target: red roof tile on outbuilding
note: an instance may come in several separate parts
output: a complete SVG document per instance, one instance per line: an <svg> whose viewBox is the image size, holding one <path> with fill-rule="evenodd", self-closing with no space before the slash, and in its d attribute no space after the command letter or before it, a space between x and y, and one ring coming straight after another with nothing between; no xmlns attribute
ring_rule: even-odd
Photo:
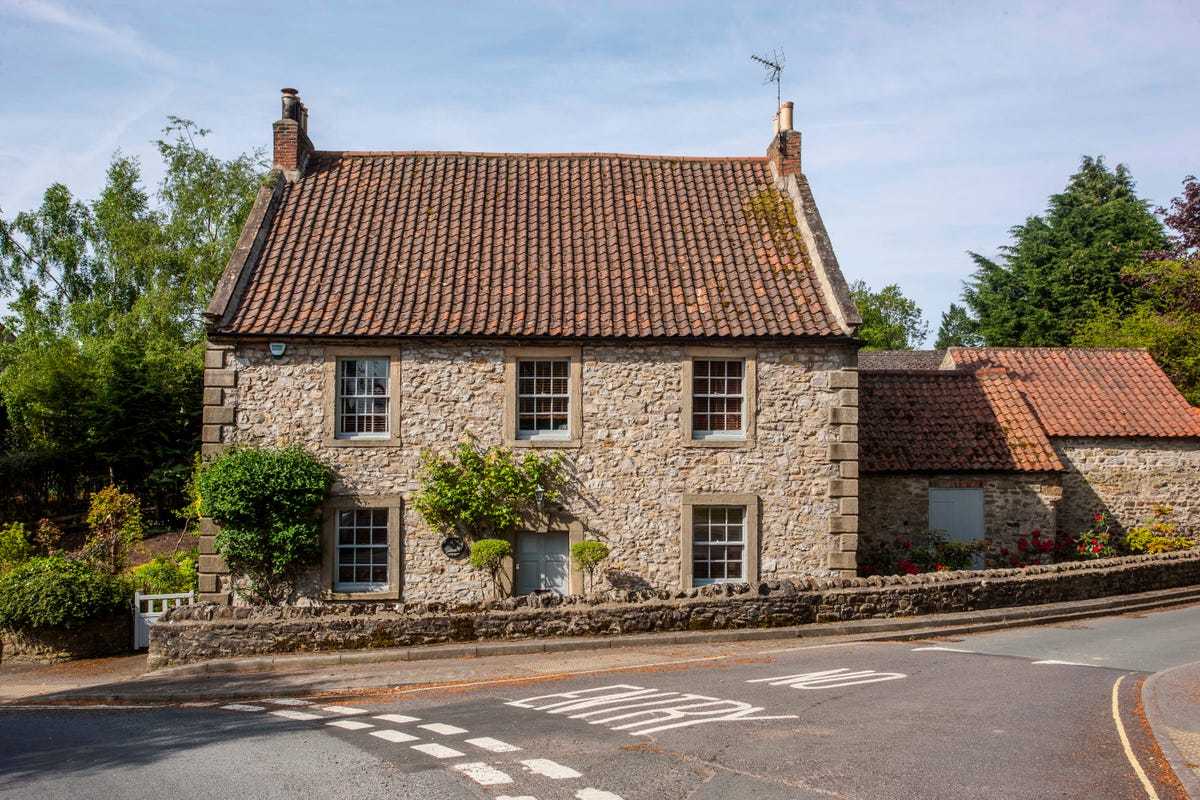
<svg viewBox="0 0 1200 800"><path fill-rule="evenodd" d="M1145 349L1040 348L951 348L949 354L958 370L1003 368L1034 412L1048 436L1094 437L1200 437L1200 411L1189 404Z"/></svg>
<svg viewBox="0 0 1200 800"><path fill-rule="evenodd" d="M973 373L946 371L861 371L859 379L860 425L860 469L865 472L908 472L931 471L1007 472L1058 471L1064 468L1029 407L1002 370Z"/></svg>

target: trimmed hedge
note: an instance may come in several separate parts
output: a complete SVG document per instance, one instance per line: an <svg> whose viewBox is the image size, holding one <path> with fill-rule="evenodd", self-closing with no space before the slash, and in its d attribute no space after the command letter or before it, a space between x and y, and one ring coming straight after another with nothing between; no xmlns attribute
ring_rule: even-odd
<svg viewBox="0 0 1200 800"><path fill-rule="evenodd" d="M59 629L75 628L90 620L107 618L128 608L129 585L119 577L106 573L84 562L71 560L59 555L32 558L0 577L0 627L17 631L46 628Z"/></svg>

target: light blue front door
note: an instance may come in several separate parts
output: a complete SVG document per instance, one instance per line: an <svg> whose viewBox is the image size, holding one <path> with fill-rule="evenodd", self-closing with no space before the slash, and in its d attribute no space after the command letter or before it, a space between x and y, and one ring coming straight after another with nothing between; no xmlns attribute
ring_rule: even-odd
<svg viewBox="0 0 1200 800"><path fill-rule="evenodd" d="M514 594L525 595L541 589L548 589L560 594L567 594L569 590L568 547L568 536L567 532L549 533L518 532L516 539Z"/></svg>
<svg viewBox="0 0 1200 800"><path fill-rule="evenodd" d="M982 539L985 531L984 516L984 488L929 488L929 530L943 532L951 541L964 542ZM983 566L983 555L977 554L974 567L979 568Z"/></svg>

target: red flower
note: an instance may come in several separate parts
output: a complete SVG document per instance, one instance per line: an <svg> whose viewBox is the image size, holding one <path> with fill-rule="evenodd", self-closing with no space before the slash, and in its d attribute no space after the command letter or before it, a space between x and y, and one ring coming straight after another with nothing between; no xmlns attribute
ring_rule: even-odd
<svg viewBox="0 0 1200 800"><path fill-rule="evenodd" d="M1103 520L1103 516L1101 513L1100 515L1096 515L1094 519L1098 522Z"/></svg>
<svg viewBox="0 0 1200 800"><path fill-rule="evenodd" d="M1031 535L1034 540L1038 540L1040 537L1040 530L1036 530L1031 533Z"/></svg>
<svg viewBox="0 0 1200 800"><path fill-rule="evenodd" d="M1028 545L1025 539L1023 537L1018 540L1018 549L1022 552L1024 552L1028 549Z"/></svg>
<svg viewBox="0 0 1200 800"><path fill-rule="evenodd" d="M1092 550L1093 553L1099 553L1101 549L1101 544L1097 543L1093 545Z"/></svg>
<svg viewBox="0 0 1200 800"><path fill-rule="evenodd" d="M1005 556L1009 554L1009 552L1008 548L1002 547L1001 547L999 552L1001 556Z"/></svg>

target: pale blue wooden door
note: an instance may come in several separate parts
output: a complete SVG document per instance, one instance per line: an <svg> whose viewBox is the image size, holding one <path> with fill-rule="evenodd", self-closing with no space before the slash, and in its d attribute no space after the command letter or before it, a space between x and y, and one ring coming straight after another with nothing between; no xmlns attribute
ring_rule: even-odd
<svg viewBox="0 0 1200 800"><path fill-rule="evenodd" d="M567 594L569 590L568 547L568 536L567 532L551 533L536 533L518 532L516 539L514 594L523 595L539 590L548 589L560 594Z"/></svg>
<svg viewBox="0 0 1200 800"><path fill-rule="evenodd" d="M966 542L983 538L985 529L984 520L984 488L929 488L929 529L942 532L952 541ZM978 555L974 567L983 567L983 555Z"/></svg>

